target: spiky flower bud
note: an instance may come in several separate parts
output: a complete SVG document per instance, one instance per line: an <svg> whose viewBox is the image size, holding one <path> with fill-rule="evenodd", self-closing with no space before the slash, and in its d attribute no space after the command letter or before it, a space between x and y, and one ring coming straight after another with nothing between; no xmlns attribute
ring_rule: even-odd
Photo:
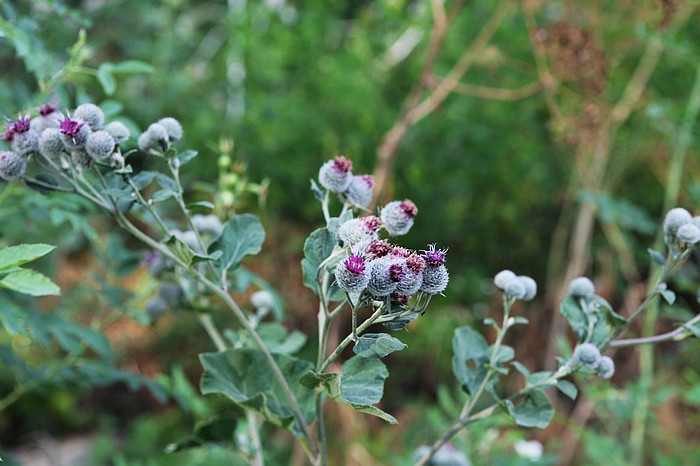
<svg viewBox="0 0 700 466"><path fill-rule="evenodd" d="M115 143L114 139L110 133L104 130L98 130L90 134L86 140L85 149L91 157L97 160L108 158L113 152L115 148Z"/></svg>
<svg viewBox="0 0 700 466"><path fill-rule="evenodd" d="M340 225L337 232L338 238L346 244L351 245L357 244L363 241L373 241L379 238L377 233L381 224L380 220L375 216L367 216L365 217L353 218Z"/></svg>
<svg viewBox="0 0 700 466"><path fill-rule="evenodd" d="M414 222L418 209L412 201L407 199L403 201L392 201L382 208L380 215L383 224L389 235L394 236L407 234Z"/></svg>
<svg viewBox="0 0 700 466"><path fill-rule="evenodd" d="M372 175L354 175L347 189L344 193L348 200L354 205L360 208L364 209L368 207L372 200L373 196L374 181Z"/></svg>
<svg viewBox="0 0 700 466"><path fill-rule="evenodd" d="M598 375L605 379L610 379L614 374L615 370L615 366L614 362L610 357L606 356L602 356L599 361L595 369Z"/></svg>
<svg viewBox="0 0 700 466"><path fill-rule="evenodd" d="M86 103L78 106L73 113L74 118L81 120L87 124L93 131L100 129L104 123L105 119L104 113L97 105L90 103Z"/></svg>
<svg viewBox="0 0 700 466"><path fill-rule="evenodd" d="M420 290L429 294L438 294L443 292L447 287L449 280L449 274L444 264L446 259L446 250L442 250L436 249L435 244L430 244L429 250L423 251L422 257L425 262L425 266L422 271L423 279Z"/></svg>
<svg viewBox="0 0 700 466"><path fill-rule="evenodd" d="M81 120L68 117L61 121L60 127L61 139L65 147L70 150L84 147L88 135L92 132L90 126Z"/></svg>
<svg viewBox="0 0 700 466"><path fill-rule="evenodd" d="M527 294L527 290L523 282L516 277L507 284L504 290L507 297L513 299L524 299Z"/></svg>
<svg viewBox="0 0 700 466"><path fill-rule="evenodd" d="M152 123L145 132L140 135L137 141L140 150L147 152L150 150L165 151L169 146L169 139L167 131L163 126L157 123Z"/></svg>
<svg viewBox="0 0 700 466"><path fill-rule="evenodd" d="M417 254L413 253L399 262L403 269L403 278L397 283L396 293L406 296L410 296L419 291L423 283L423 271L426 265L425 260Z"/></svg>
<svg viewBox="0 0 700 466"><path fill-rule="evenodd" d="M370 280L370 272L367 264L360 255L350 254L345 260L336 266L334 272L335 278L339 288L349 293L360 293L366 288Z"/></svg>
<svg viewBox="0 0 700 466"><path fill-rule="evenodd" d="M7 181L15 180L21 178L26 170L26 162L24 158L12 151L0 152L0 178L1 178Z"/></svg>
<svg viewBox="0 0 700 466"><path fill-rule="evenodd" d="M665 235L671 236L675 235L679 227L692 221L692 215L685 209L678 207L668 211L663 222L663 231Z"/></svg>
<svg viewBox="0 0 700 466"><path fill-rule="evenodd" d="M495 275L494 279L494 283L499 289L504 290L508 283L513 280L517 277L513 271L505 269L499 272Z"/></svg>
<svg viewBox="0 0 700 466"><path fill-rule="evenodd" d="M201 215L199 214L192 217L192 221L194 226L200 234L205 234L215 238L219 236L223 229L223 225L221 221L217 216L213 215Z"/></svg>
<svg viewBox="0 0 700 466"><path fill-rule="evenodd" d="M403 279L404 273L402 267L396 263L396 259L389 256L385 256L368 262L370 273L370 278L367 284L367 289L374 297L383 297L388 296L396 290L399 282Z"/></svg>
<svg viewBox="0 0 700 466"><path fill-rule="evenodd" d="M129 139L130 135L130 131L128 127L122 123L118 121L113 121L105 126L104 130L111 134L114 139L115 144L119 144Z"/></svg>
<svg viewBox="0 0 700 466"><path fill-rule="evenodd" d="M516 278L525 286L526 293L522 300L526 301L530 301L536 296L537 292L537 284L534 279L528 276L521 275Z"/></svg>
<svg viewBox="0 0 700 466"><path fill-rule="evenodd" d="M175 142L181 139L183 135L183 130L181 125L177 119L170 117L166 117L159 120L157 124L161 125L166 131L168 138L170 142Z"/></svg>
<svg viewBox="0 0 700 466"><path fill-rule="evenodd" d="M343 156L339 156L323 164L319 170L319 174L318 176L320 184L329 191L341 193L347 190L352 180L352 162L347 159Z"/></svg>
<svg viewBox="0 0 700 466"><path fill-rule="evenodd" d="M53 160L57 159L65 149L65 147L62 141L60 130L57 128L50 127L43 130L39 136L38 143L39 152L46 157Z"/></svg>
<svg viewBox="0 0 700 466"><path fill-rule="evenodd" d="M593 369L597 367L601 359L601 355L600 351L596 345L589 343L584 343L579 345L575 348L573 356L579 362L584 366Z"/></svg>
<svg viewBox="0 0 700 466"><path fill-rule="evenodd" d="M370 258L374 259L378 258L383 257L391 253L394 248L388 241L381 239L383 240L376 240L371 242L367 248L367 253Z"/></svg>
<svg viewBox="0 0 700 466"><path fill-rule="evenodd" d="M252 293L250 298L250 302L252 306L256 309L272 309L275 304L273 294L266 290L259 290Z"/></svg>
<svg viewBox="0 0 700 466"><path fill-rule="evenodd" d="M33 130L27 130L29 131L15 133L11 143L12 151L21 156L26 156L32 153L37 152L39 148L38 143L38 133Z"/></svg>
<svg viewBox="0 0 700 466"><path fill-rule="evenodd" d="M571 281L569 285L569 293L574 296L579 297L589 298L595 296L595 287L592 281L586 277L578 277Z"/></svg>
<svg viewBox="0 0 700 466"><path fill-rule="evenodd" d="M678 239L690 245L693 245L700 241L700 228L693 223L687 223L682 225L677 229L676 236Z"/></svg>

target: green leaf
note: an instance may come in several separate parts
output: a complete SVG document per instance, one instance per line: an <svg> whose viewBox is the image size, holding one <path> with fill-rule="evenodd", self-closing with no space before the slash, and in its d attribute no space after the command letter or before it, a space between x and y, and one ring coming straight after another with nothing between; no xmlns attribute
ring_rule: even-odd
<svg viewBox="0 0 700 466"><path fill-rule="evenodd" d="M164 201L172 197L176 196L176 192L168 188L164 188L155 192L151 197L150 200L155 203Z"/></svg>
<svg viewBox="0 0 700 466"><path fill-rule="evenodd" d="M276 322L269 322L258 325L257 330L262 340L264 341L270 352L286 354L290 355L295 353L301 349L305 344L308 336L296 330L289 332L280 324Z"/></svg>
<svg viewBox="0 0 700 466"><path fill-rule="evenodd" d="M9 273L0 280L0 286L15 291L33 296L60 295L60 288L46 276L40 273L30 269L22 269Z"/></svg>
<svg viewBox="0 0 700 466"><path fill-rule="evenodd" d="M494 362L498 365L500 363L511 361L514 357L515 353L513 348L509 346L505 345L501 345L498 349ZM488 349L488 356L490 361L494 346L490 346Z"/></svg>
<svg viewBox="0 0 700 466"><path fill-rule="evenodd" d="M258 218L251 214L243 214L234 216L226 223L220 236L209 248L209 251L215 251L220 250L222 254L215 264L219 270L233 271L240 265L242 260L247 255L260 253L265 236L264 230Z"/></svg>
<svg viewBox="0 0 700 466"><path fill-rule="evenodd" d="M206 446L226 447L233 450L236 446L235 430L238 424L236 417L229 414L225 414L214 418L206 419L197 423L194 430L193 434L178 442L167 445L165 448L165 453L172 453L185 450L191 448Z"/></svg>
<svg viewBox="0 0 700 466"><path fill-rule="evenodd" d="M384 333L368 333L361 336L356 344L353 348L354 353L364 358L382 358L393 352L403 350L407 345L388 334Z"/></svg>
<svg viewBox="0 0 700 466"><path fill-rule="evenodd" d="M150 64L141 61L135 60L128 60L115 64L111 64L111 73L132 74L149 74L153 73L154 69Z"/></svg>
<svg viewBox="0 0 700 466"><path fill-rule="evenodd" d="M0 273L7 269L11 269L13 268L34 260L47 254L53 250L55 246L40 243L38 244L23 244L10 247L0 250Z"/></svg>
<svg viewBox="0 0 700 466"><path fill-rule="evenodd" d="M335 235L328 228L314 230L306 240L304 246L304 259L302 260L303 280L305 285L317 293L317 278L318 268L322 262L328 258L333 252L337 243Z"/></svg>
<svg viewBox="0 0 700 466"><path fill-rule="evenodd" d="M198 152L194 150L188 150L186 151L181 153L177 155L177 158L180 162L180 166L184 165L193 159L198 155Z"/></svg>
<svg viewBox="0 0 700 466"><path fill-rule="evenodd" d="M564 380L559 380L555 385L558 390L565 395L571 399L575 400L578 394L578 390L576 386L572 383Z"/></svg>
<svg viewBox="0 0 700 466"><path fill-rule="evenodd" d="M547 427L554 415L554 411L551 402L545 393L541 391L532 391L526 395L524 399L520 404L516 405L511 400L506 400L506 406L510 414L518 425L525 427L536 427L543 429Z"/></svg>
<svg viewBox="0 0 700 466"><path fill-rule="evenodd" d="M165 244L176 256L184 262L187 267L189 267L192 265L195 255L194 251L191 250L189 246L176 236L172 234L165 243Z"/></svg>
<svg viewBox="0 0 700 466"><path fill-rule="evenodd" d="M654 262L659 265L664 265L666 262L666 258L663 254L659 252L649 248L647 250L653 262Z"/></svg>
<svg viewBox="0 0 700 466"><path fill-rule="evenodd" d="M474 393L479 387L485 378L488 372L486 366L489 362L489 348L485 340L478 332L467 326L456 328L453 340L453 348L454 354L452 362L454 374L464 390L470 394Z"/></svg>
<svg viewBox="0 0 700 466"><path fill-rule="evenodd" d="M528 380L531 374L529 370L524 365L517 361L515 361L511 364L516 368L516 370L525 376L526 380Z"/></svg>
<svg viewBox="0 0 700 466"><path fill-rule="evenodd" d="M521 316L517 316L512 318L512 325L525 325L529 323L529 320L526 318Z"/></svg>
<svg viewBox="0 0 700 466"><path fill-rule="evenodd" d="M560 314L566 317L579 342L584 341L588 330L588 320L577 299L571 295L567 295L560 303Z"/></svg>
<svg viewBox="0 0 700 466"><path fill-rule="evenodd" d="M336 402L362 413L376 416L392 424L398 423L395 418L389 414L374 406L358 403L351 402L344 397L341 390L341 382L342 376L334 373L328 373L318 374L310 371L302 377L300 383L305 386L312 389L318 387L332 399Z"/></svg>
<svg viewBox="0 0 700 466"><path fill-rule="evenodd" d="M116 90L116 81L111 72L112 67L110 63L104 63L100 65L97 71L97 79L104 91L105 95L109 96L113 95Z"/></svg>
<svg viewBox="0 0 700 466"><path fill-rule="evenodd" d="M695 338L700 338L700 324L697 323L693 324L688 324L686 323L682 325L682 327L692 333Z"/></svg>
<svg viewBox="0 0 700 466"><path fill-rule="evenodd" d="M344 398L352 403L363 405L371 405L377 403L381 400L383 393L384 380L388 377L389 373L384 363L377 359L369 359L359 356L354 356L344 363L342 367L341 384L341 392Z"/></svg>
<svg viewBox="0 0 700 466"><path fill-rule="evenodd" d="M664 299L669 305L673 305L675 303L676 299L676 293L671 290L667 289L660 292L661 295Z"/></svg>
<svg viewBox="0 0 700 466"><path fill-rule="evenodd" d="M200 360L204 369L200 385L202 394L222 394L241 407L253 410L271 423L300 434L302 428L296 424L290 404L265 357L260 351L253 349L231 349L224 352L200 354ZM314 409L314 394L299 383L302 376L314 367L312 363L280 354L273 354L274 359L294 394L303 413L307 424L312 421Z"/></svg>

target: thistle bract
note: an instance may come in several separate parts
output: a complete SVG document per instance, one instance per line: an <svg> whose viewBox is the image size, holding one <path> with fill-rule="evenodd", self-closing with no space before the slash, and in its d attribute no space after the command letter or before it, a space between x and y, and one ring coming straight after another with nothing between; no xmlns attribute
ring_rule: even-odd
<svg viewBox="0 0 700 466"><path fill-rule="evenodd" d="M318 177L321 185L330 191L341 193L347 190L352 180L352 163L343 156L339 156L323 164L320 169Z"/></svg>
<svg viewBox="0 0 700 466"><path fill-rule="evenodd" d="M337 233L338 238L346 244L353 245L365 241L372 241L378 239L377 233L380 226L380 220L374 216L368 216L348 220L339 226Z"/></svg>
<svg viewBox="0 0 700 466"><path fill-rule="evenodd" d="M137 141L140 150L147 152L150 150L165 151L169 146L169 139L167 131L163 126L157 123L152 123L145 132L140 135Z"/></svg>
<svg viewBox="0 0 700 466"><path fill-rule="evenodd" d="M15 133L11 143L12 151L21 156L26 156L33 152L37 152L39 148L38 143L38 132L32 130L21 132L17 132Z"/></svg>
<svg viewBox="0 0 700 466"><path fill-rule="evenodd" d="M0 152L0 178L9 181L21 178L26 169L26 162L24 158L17 154L11 151Z"/></svg>
<svg viewBox="0 0 700 466"><path fill-rule="evenodd" d="M339 288L349 293L360 293L366 288L370 280L370 273L364 260L360 255L351 254L342 262L337 265L334 272L335 278Z"/></svg>
<svg viewBox="0 0 700 466"><path fill-rule="evenodd" d="M595 287L592 281L586 277L578 277L571 281L569 285L569 293L574 296L588 298L595 296Z"/></svg>
<svg viewBox="0 0 700 466"><path fill-rule="evenodd" d="M372 200L373 196L374 181L372 175L354 175L347 189L344 193L348 200L354 205L364 209L368 207Z"/></svg>
<svg viewBox="0 0 700 466"><path fill-rule="evenodd" d="M573 356L579 362L584 366L593 369L597 367L601 359L601 354L599 349L594 344L588 343L584 343L579 345L575 348Z"/></svg>
<svg viewBox="0 0 700 466"><path fill-rule="evenodd" d="M388 296L396 290L398 283L403 277L403 271L400 265L396 263L395 259L385 256L368 262L370 273L370 278L366 288L374 297L383 297Z"/></svg>
<svg viewBox="0 0 700 466"><path fill-rule="evenodd" d="M78 106L73 113L74 118L78 119L84 122L89 126L91 130L95 131L101 128L105 120L104 112L96 105L91 103L86 103Z"/></svg>
<svg viewBox="0 0 700 466"><path fill-rule="evenodd" d="M381 210L380 217L385 228L390 236L397 236L407 234L414 222L414 219L417 213L417 208L413 202L408 199L403 201L393 201L388 204Z"/></svg>
<svg viewBox="0 0 700 466"><path fill-rule="evenodd" d="M39 136L38 141L38 149L41 154L46 157L53 160L59 157L59 155L66 149L62 141L60 130L57 128L50 127L43 130Z"/></svg>

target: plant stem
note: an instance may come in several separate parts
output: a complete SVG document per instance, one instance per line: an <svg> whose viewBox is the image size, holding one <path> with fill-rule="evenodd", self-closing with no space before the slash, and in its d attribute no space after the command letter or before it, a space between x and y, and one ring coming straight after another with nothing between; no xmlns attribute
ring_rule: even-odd
<svg viewBox="0 0 700 466"><path fill-rule="evenodd" d="M666 333L648 337L634 338L611 341L608 345L609 348L616 347L625 347L642 345L647 344L654 344L672 340L682 340L691 332L685 327L700 322L700 315L696 315L695 317L689 320L682 326L672 331Z"/></svg>

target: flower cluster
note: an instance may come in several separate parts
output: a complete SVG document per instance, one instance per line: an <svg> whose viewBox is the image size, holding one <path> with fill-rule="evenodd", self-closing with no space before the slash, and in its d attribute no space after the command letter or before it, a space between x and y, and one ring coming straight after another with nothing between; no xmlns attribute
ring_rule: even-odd
<svg viewBox="0 0 700 466"><path fill-rule="evenodd" d="M352 170L352 162L343 156L338 156L332 160L328 161L321 166L318 177L321 185L329 191L339 193L354 206L364 209L368 207L371 202L373 195L374 181L372 176L367 174L357 175L353 175Z"/></svg>
<svg viewBox="0 0 700 466"><path fill-rule="evenodd" d="M505 293L506 297L510 299L517 299L527 301L533 300L537 293L537 284L531 277L522 275L518 276L513 272L509 270L501 270L494 278L494 284Z"/></svg>
<svg viewBox="0 0 700 466"><path fill-rule="evenodd" d="M672 247L676 246L681 248L694 245L700 242L700 216L693 217L686 209L678 207L670 210L666 215L663 224L663 230L667 244Z"/></svg>

